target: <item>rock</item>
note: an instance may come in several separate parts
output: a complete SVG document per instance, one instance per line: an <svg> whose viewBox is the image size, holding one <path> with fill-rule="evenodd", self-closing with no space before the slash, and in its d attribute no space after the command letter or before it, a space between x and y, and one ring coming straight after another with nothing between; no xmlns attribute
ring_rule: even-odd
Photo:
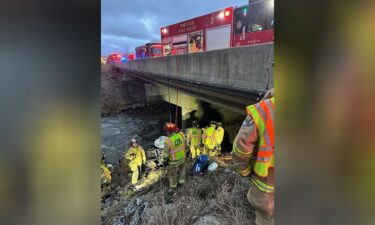
<svg viewBox="0 0 375 225"><path fill-rule="evenodd" d="M116 192L121 191L122 188L119 186L118 185L115 189Z"/></svg>
<svg viewBox="0 0 375 225"><path fill-rule="evenodd" d="M192 225L221 225L220 221L215 217L211 215L207 215L207 216L202 217L198 219L199 220Z"/></svg>
<svg viewBox="0 0 375 225"><path fill-rule="evenodd" d="M101 217L105 217L107 213L107 209L102 209L101 212Z"/></svg>
<svg viewBox="0 0 375 225"><path fill-rule="evenodd" d="M107 198L105 201L106 204L108 204L114 199L110 198Z"/></svg>
<svg viewBox="0 0 375 225"><path fill-rule="evenodd" d="M117 221L112 224L113 225L122 225L124 223L119 222L121 221Z"/></svg>
<svg viewBox="0 0 375 225"><path fill-rule="evenodd" d="M111 189L116 188L117 184L115 183L111 183L110 186L110 188L113 188Z"/></svg>
<svg viewBox="0 0 375 225"><path fill-rule="evenodd" d="M120 203L118 201L114 200L112 203L112 207L114 207L118 205Z"/></svg>
<svg viewBox="0 0 375 225"><path fill-rule="evenodd" d="M120 201L123 205L127 203L128 202L128 198L125 196L121 196L120 199Z"/></svg>

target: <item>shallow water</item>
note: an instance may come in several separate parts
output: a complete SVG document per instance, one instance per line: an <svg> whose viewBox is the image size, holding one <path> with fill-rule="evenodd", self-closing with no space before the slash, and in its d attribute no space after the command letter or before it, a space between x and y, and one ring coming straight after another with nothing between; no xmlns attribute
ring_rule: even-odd
<svg viewBox="0 0 375 225"><path fill-rule="evenodd" d="M104 117L101 120L101 146L102 152L104 152L106 156L106 162L114 164L118 163L124 153L129 147L129 140L134 137L139 141L141 146L145 149L151 148L155 139L164 134L163 129L163 124L169 120L168 104L161 104L134 109L130 109L116 116Z"/></svg>

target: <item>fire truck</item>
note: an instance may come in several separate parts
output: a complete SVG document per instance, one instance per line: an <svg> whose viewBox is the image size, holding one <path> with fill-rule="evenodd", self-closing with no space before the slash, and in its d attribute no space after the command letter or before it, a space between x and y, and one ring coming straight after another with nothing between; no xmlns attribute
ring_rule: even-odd
<svg viewBox="0 0 375 225"><path fill-rule="evenodd" d="M160 28L161 38L163 46L163 55L173 55L198 52L234 47L272 42L274 41L274 25L273 0L263 0L243 6L235 8L231 7L198 17L175 24Z"/></svg>
<svg viewBox="0 0 375 225"><path fill-rule="evenodd" d="M122 55L118 53L114 53L116 54L110 54L107 59L107 63L121 63L122 59Z"/></svg>
<svg viewBox="0 0 375 225"><path fill-rule="evenodd" d="M163 50L162 43L147 43L147 44L140 46L135 49L135 56L137 60L140 59L152 58L159 57L163 56Z"/></svg>
<svg viewBox="0 0 375 225"><path fill-rule="evenodd" d="M132 52L131 54L128 54L127 57L127 61L131 61L135 60L135 56Z"/></svg>
<svg viewBox="0 0 375 225"><path fill-rule="evenodd" d="M175 24L160 28L161 35L161 39L163 46L163 55L172 55L205 51L226 48L231 48L232 40L233 8L231 7L221 10L202 16L198 17Z"/></svg>

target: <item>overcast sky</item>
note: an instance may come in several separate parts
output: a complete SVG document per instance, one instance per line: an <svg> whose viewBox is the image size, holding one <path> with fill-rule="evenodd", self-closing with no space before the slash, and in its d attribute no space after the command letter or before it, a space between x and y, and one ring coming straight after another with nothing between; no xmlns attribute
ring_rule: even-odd
<svg viewBox="0 0 375 225"><path fill-rule="evenodd" d="M247 4L249 0L102 0L102 31L101 35L102 41L101 45L102 55L107 55L115 52L124 53L127 51L134 52L135 47L144 44L153 40L160 40L160 28L164 26L177 23L181 21L189 19L223 9L230 6L241 6Z"/></svg>

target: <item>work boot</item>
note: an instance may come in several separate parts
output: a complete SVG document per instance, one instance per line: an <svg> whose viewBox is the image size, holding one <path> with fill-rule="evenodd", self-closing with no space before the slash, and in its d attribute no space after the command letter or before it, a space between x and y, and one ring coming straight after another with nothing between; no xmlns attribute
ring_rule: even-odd
<svg viewBox="0 0 375 225"><path fill-rule="evenodd" d="M174 196L176 195L176 189L174 188L169 188L167 191L168 194Z"/></svg>
<svg viewBox="0 0 375 225"><path fill-rule="evenodd" d="M172 203L176 195L176 191L175 188L170 188L165 192L164 199L167 204Z"/></svg>

